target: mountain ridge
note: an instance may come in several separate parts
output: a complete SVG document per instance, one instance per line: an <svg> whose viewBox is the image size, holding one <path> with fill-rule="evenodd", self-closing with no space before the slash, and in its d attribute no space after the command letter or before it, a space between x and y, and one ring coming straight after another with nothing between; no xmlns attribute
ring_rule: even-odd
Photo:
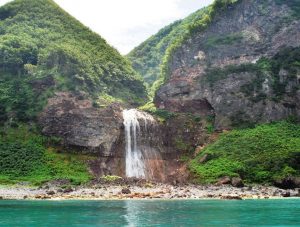
<svg viewBox="0 0 300 227"><path fill-rule="evenodd" d="M5 5L0 8L1 17L0 24L0 64L2 79L7 83L1 87L3 91L12 86L17 79L23 87L22 91L27 91L28 107L29 112L39 112L43 108L48 97L53 96L54 91L60 91L83 92L97 103L113 100L130 103L142 103L147 97L142 80L131 67L127 59L121 56L117 50L108 45L106 41L63 10L53 0L16 0ZM14 98L13 92L6 91L6 100L2 100L1 104L7 109L9 115L12 108L10 104ZM48 96L40 99L35 91L36 89L31 84L44 84L42 94ZM33 103L41 103L39 110L34 110Z"/></svg>

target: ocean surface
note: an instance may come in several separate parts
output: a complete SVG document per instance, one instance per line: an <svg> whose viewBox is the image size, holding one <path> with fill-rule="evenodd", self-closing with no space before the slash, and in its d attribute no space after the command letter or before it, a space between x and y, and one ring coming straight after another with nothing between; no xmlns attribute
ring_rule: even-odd
<svg viewBox="0 0 300 227"><path fill-rule="evenodd" d="M8 226L44 227L51 226L55 227L88 226L137 226L141 227L148 226L250 226L300 226L300 200L294 199L289 199L285 200L256 200L234 201L208 200L183 200L167 201L163 200L141 201L136 201L132 200L128 201L0 201L0 226L10 227Z"/></svg>

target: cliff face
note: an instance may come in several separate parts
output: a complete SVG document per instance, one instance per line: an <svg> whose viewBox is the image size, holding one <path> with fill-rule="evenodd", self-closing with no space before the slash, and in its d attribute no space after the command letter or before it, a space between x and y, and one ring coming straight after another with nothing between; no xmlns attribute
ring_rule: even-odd
<svg viewBox="0 0 300 227"><path fill-rule="evenodd" d="M220 129L229 128L236 124L266 122L283 119L292 115L300 117L300 93L299 89L300 71L299 63L300 45L300 24L298 8L292 7L294 5L272 0L265 1L253 0L242 0L218 12L207 29L203 32L196 32L176 50L168 64L170 71L169 80L157 92L155 99L157 107L173 111L199 113L206 115L211 114L215 115L215 126Z"/></svg>
<svg viewBox="0 0 300 227"><path fill-rule="evenodd" d="M124 121L122 113L123 107L118 104L113 104L106 107L97 108L93 107L91 100L86 98L84 93L75 95L69 92L57 92L48 102L46 107L39 117L39 123L43 134L49 137L56 137L61 138L61 146L67 151L82 154L88 154L95 157L88 162L90 171L96 178L105 175L116 175L125 177L125 156L126 152L125 133L123 122ZM194 116L186 116L182 114L177 116L174 116L162 123L156 120L146 123L143 118L138 119L140 126L139 131L137 129L139 149L143 152L147 169L151 173L147 173L148 179L159 181L174 181L179 182L187 180L186 172L179 169L183 163L179 161L180 156L186 152L191 152L196 146L205 144L207 137L205 129L205 123Z"/></svg>

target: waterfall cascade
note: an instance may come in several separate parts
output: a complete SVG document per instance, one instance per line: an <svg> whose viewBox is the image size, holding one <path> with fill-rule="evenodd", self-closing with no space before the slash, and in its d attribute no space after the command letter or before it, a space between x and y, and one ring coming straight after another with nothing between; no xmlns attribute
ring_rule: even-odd
<svg viewBox="0 0 300 227"><path fill-rule="evenodd" d="M150 115L144 112L139 111L135 109L128 110L123 111L124 124L125 128L126 152L126 176L147 179L153 175L153 168L149 164L149 160L159 160L161 159L158 151L150 146L150 143L149 143L151 135L149 133L149 127L152 127L156 122L154 118Z"/></svg>

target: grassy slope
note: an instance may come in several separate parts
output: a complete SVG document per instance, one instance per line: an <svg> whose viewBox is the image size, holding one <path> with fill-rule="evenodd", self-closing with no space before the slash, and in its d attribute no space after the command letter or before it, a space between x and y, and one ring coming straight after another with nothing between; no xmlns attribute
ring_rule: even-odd
<svg viewBox="0 0 300 227"><path fill-rule="evenodd" d="M58 152L57 148L50 146L50 144L53 144L53 139L48 139L39 135L34 128L30 128L27 126L23 125L16 129L1 128L0 133L0 184L8 184L27 181L31 183L37 185L50 180L65 179L69 180L74 184L79 184L87 182L91 179L86 163L87 159L92 158L87 156L81 155L69 154Z"/></svg>
<svg viewBox="0 0 300 227"><path fill-rule="evenodd" d="M234 130L230 132L223 133L217 141L209 145L203 150L190 162L189 167L194 174L197 182L206 183L213 183L223 176L241 176L247 183L271 183L278 179L290 176L300 176L300 125L283 121L278 123L259 125L251 129L246 129ZM200 160L205 156L207 157L203 164Z"/></svg>
<svg viewBox="0 0 300 227"><path fill-rule="evenodd" d="M51 96L54 91L84 91L96 101L102 97L111 97L118 100L134 103L142 103L147 96L142 80L131 67L129 61L120 55L115 49L111 47L98 35L91 31L61 9L51 0L16 0L0 8L0 111L5 112L9 115L22 109L25 114L24 118L29 117L40 110L44 104L47 97ZM50 77L54 79L55 84L50 85L40 93L31 87L35 82ZM20 98L26 96L26 100L23 106L14 105Z"/></svg>

